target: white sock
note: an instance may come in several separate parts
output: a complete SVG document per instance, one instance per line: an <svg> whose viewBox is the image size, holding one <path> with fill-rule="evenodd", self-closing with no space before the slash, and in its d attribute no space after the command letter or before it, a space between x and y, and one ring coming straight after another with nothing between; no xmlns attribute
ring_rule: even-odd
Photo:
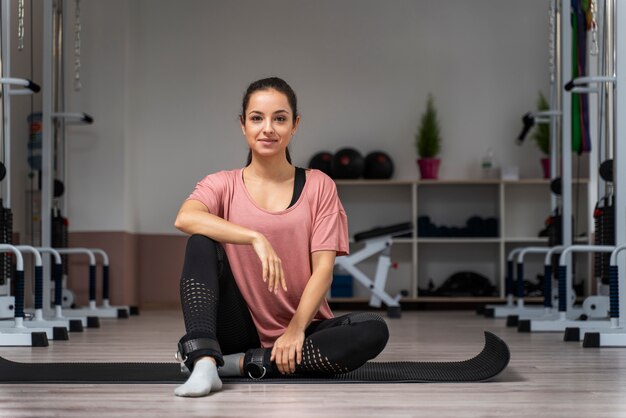
<svg viewBox="0 0 626 418"><path fill-rule="evenodd" d="M174 392L176 396L189 397L199 397L208 395L210 392L219 391L222 387L222 383L217 373L217 365L210 359L200 359L195 363L192 374L190 376L184 384L176 388Z"/></svg>
<svg viewBox="0 0 626 418"><path fill-rule="evenodd" d="M227 377L242 376L240 365L241 358L244 357L244 353L237 353L223 356L224 365L218 369L218 375L222 377Z"/></svg>

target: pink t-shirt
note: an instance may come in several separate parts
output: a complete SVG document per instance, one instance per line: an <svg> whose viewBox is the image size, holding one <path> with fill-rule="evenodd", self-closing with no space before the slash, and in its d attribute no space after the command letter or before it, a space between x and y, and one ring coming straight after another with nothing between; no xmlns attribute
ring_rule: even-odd
<svg viewBox="0 0 626 418"><path fill-rule="evenodd" d="M334 182L320 170L309 170L304 188L297 202L286 210L271 212L259 207L248 192L243 181L243 168L209 175L200 181L188 199L199 200L208 208L209 212L233 223L263 233L281 259L288 291L279 288L278 295L268 291L267 284L262 281L262 265L251 245L224 244L234 278L249 308L263 347L271 347L276 339L282 335L296 311L302 294L312 273L311 252L322 250L334 250L338 255L345 255L349 252L347 220L345 212L339 199ZM334 317L325 299L313 320L328 319Z"/></svg>

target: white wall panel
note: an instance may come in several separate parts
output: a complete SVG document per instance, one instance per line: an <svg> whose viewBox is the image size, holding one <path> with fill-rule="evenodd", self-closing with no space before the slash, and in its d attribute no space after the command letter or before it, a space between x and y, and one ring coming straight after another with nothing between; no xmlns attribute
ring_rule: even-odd
<svg viewBox="0 0 626 418"><path fill-rule="evenodd" d="M378 148L389 152L396 164L396 178L417 179L413 138L428 92L434 93L442 126L443 140L441 178L478 178L480 159L491 146L499 164L519 165L522 177L540 177L539 152L530 141L520 148L513 143L521 127L520 116L535 106L538 89L547 92L547 5L546 1L480 0L381 1L369 0L274 1L124 0L107 1L83 0L83 93L70 95L72 107L93 113L97 124L71 130L77 137L70 150L69 212L73 230L126 230L145 233L169 233L179 205L201 177L210 172L243 165L247 150L237 122L241 97L248 83L263 76L280 75L291 83L299 97L302 124L292 147L296 164L306 165L311 155L320 150L334 151L343 146L352 146L365 153Z"/></svg>

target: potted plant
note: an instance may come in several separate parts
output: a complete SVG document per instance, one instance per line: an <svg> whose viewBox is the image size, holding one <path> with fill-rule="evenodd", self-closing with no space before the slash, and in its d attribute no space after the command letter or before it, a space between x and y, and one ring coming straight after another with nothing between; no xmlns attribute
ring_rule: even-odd
<svg viewBox="0 0 626 418"><path fill-rule="evenodd" d="M415 136L415 142L417 153L420 158L417 161L422 179L437 179L440 162L440 159L436 158L440 151L441 143L440 129L433 97L431 93L428 96L426 111L422 114L418 130Z"/></svg>
<svg viewBox="0 0 626 418"><path fill-rule="evenodd" d="M537 124L533 133L533 138L543 155L541 162L544 178L550 178L550 124ZM544 95L539 91L539 97L537 101L537 110L540 112L549 110L549 105Z"/></svg>

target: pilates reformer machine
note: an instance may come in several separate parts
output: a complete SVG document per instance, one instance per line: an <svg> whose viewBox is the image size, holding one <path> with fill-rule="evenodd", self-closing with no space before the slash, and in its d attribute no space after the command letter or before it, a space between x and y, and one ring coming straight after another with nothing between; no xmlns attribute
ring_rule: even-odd
<svg viewBox="0 0 626 418"><path fill-rule="evenodd" d="M1 44L0 85L2 98L1 109L3 118L2 131L2 162L0 169L3 178L0 211L0 346L48 346L48 340L69 340L68 332L82 332L84 327L99 327L99 318L128 318L129 314L137 314L138 310L125 306L113 306L109 299L109 256L100 248L67 248L67 220L62 217L61 210L67 207L64 194L67 177L65 168L67 125L93 123L93 118L85 113L65 112L63 55L63 0L48 0L43 3L43 64L42 115L37 121L39 146L33 147L29 141L29 163L35 172L30 178L39 184L41 211L31 219L42 219L36 227L40 232L30 237L34 245L13 245L13 222L11 208L11 137L11 97L19 95L31 95L40 91L40 87L31 80L11 77L9 73L11 54L11 0L0 0L1 28ZM66 287L68 255L82 255L89 257L89 302L86 308L75 308L73 292ZM74 22L74 89L80 90L80 33L81 29L79 0L76 0ZM25 26L25 0L17 0L17 51L24 50ZM96 295L96 275L98 258L102 267L102 302L98 306ZM33 276L33 309L26 308L29 294L24 276ZM42 150L41 156L32 154L33 149ZM25 254L33 258L31 264Z"/></svg>
<svg viewBox="0 0 626 418"><path fill-rule="evenodd" d="M617 52L626 46L626 28L619 24L625 22L626 12L625 6L614 0L594 1L598 25L602 30L602 36L598 38L598 74L574 78L565 85L565 91L592 96L597 99L598 119L599 176L597 180L599 193L605 193L595 209L596 222L595 245L591 246L576 245L565 249L559 258L559 277L567 269L566 256L568 252L595 253L595 273L598 288L609 285L609 297L608 318L589 321L569 321L563 318L564 307L559 306L560 317L548 326L531 321L530 330L565 331L564 340L569 341L584 340L583 347L614 346L626 346L626 330L624 324L623 309L626 302L626 292L624 280L624 254L619 258L626 240L626 201L620 182L626 178L624 140L626 125L616 110L626 108L626 73L621 65L624 55Z"/></svg>
<svg viewBox="0 0 626 418"><path fill-rule="evenodd" d="M47 339L54 336L53 326L47 327L41 323L43 319L41 313L42 304L38 297L35 301L36 309L36 323L28 327L24 326L24 261L23 252L32 252L35 258L35 277L36 287L40 287L42 283L42 261L39 252L31 247L19 249L15 246L11 245L13 237L11 202L11 141L10 116L12 97L19 95L29 95L39 92L40 86L28 79L11 77L10 70L11 66L10 41L10 1L3 1L0 5L1 20L2 28L0 32L1 40L0 44L1 52L0 78L2 121L2 160L3 165L2 200L1 233L3 242L0 247L2 254L2 268L0 280L0 317L7 320L0 323L0 345L35 346L47 346ZM15 295L11 296L12 278L14 281ZM15 272L13 275L13 257L16 263Z"/></svg>
<svg viewBox="0 0 626 418"><path fill-rule="evenodd" d="M594 245L572 245L570 223L562 222L562 244L548 249L520 248L513 251L509 256L510 263L517 255L518 267L517 305L513 305L512 290L506 307L494 307L493 316L499 310L502 315L517 315L518 329L523 332L564 332L564 341L583 341L583 347L626 346L626 333L624 311L626 300L624 277L624 251L626 238L626 205L620 181L626 178L626 152L623 137L626 133L624 118L617 117L616 110L626 108L626 73L620 65L623 54L618 53L626 44L626 29L618 24L626 20L626 8L614 0L592 1L593 22L592 29L602 28L602 36L592 33L592 50L598 53L598 75L571 77L571 67L563 65L560 73L566 82L562 93L563 106L561 138L562 142L563 210L561 219L570 219L571 197L571 158L570 138L572 97L574 93L581 95L593 95L597 98L598 148L596 159L601 163L594 167L594 158L590 159L591 183L597 183L599 193L605 194L598 202L594 211L595 233ZM534 252L545 254L544 267L545 273L544 307L524 307L523 302L523 254ZM585 298L582 308L574 308L571 292L572 257L574 253L595 254L594 273L596 295ZM560 31L563 62L571 60L571 31ZM569 24L570 2L560 3L553 1L552 5L561 17L562 26ZM552 297L552 269L553 257L558 257L558 300ZM558 310L552 307L553 302L558 303ZM512 279L512 266L507 277ZM609 296L605 294L607 285Z"/></svg>

